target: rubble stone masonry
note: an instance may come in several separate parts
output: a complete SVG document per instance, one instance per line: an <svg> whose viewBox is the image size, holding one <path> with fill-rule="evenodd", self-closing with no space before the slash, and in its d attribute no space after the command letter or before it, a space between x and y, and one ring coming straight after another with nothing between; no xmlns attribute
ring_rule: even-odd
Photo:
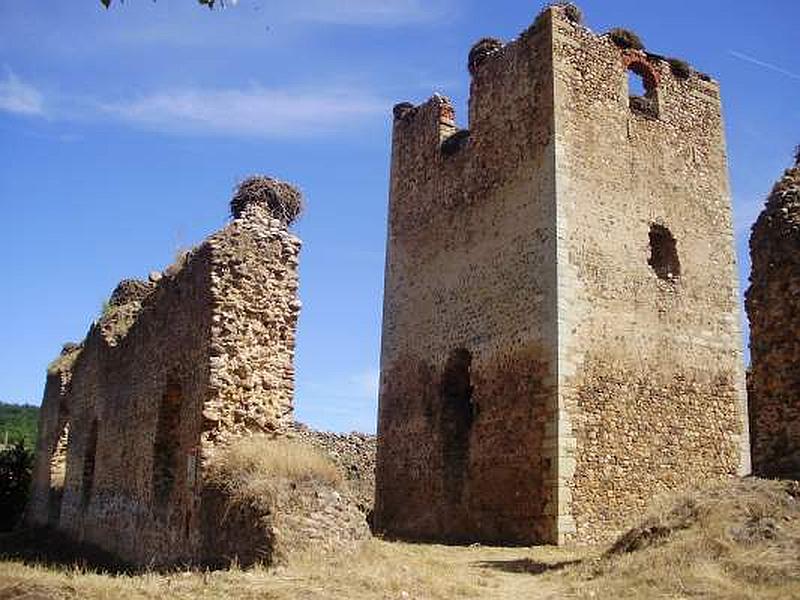
<svg viewBox="0 0 800 600"><path fill-rule="evenodd" d="M300 241L261 204L245 206L239 217L148 282L122 281L81 345L69 346L49 370L42 408L32 499L26 519L32 524L54 526L80 541L97 545L134 564L160 564L190 561L206 555L204 525L217 508L203 505L203 464L218 445L247 432L283 432L292 423L293 363L296 324L299 310L297 269Z"/></svg>
<svg viewBox="0 0 800 600"><path fill-rule="evenodd" d="M750 243L752 261L751 284L746 296L746 305L750 323L751 369L749 379L749 391L753 470L756 474L767 477L778 476L800 478L800 151L796 165L785 172L772 191L761 214L753 228Z"/></svg>
<svg viewBox="0 0 800 600"><path fill-rule="evenodd" d="M570 20L562 7L550 7L517 39L504 45L485 39L472 51L468 130L458 130L450 103L439 95L418 107L403 103L395 108L385 292L377 459L375 526L391 535L419 539L520 543L606 541L637 517L653 494L749 471L746 399L729 188L718 83L695 72L679 77L662 57L620 47ZM627 78L642 78L647 96L632 99Z"/></svg>

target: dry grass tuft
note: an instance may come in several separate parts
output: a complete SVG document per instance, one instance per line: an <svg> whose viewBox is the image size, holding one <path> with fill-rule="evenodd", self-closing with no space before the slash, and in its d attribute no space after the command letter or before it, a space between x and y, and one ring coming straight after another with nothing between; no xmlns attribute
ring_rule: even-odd
<svg viewBox="0 0 800 600"><path fill-rule="evenodd" d="M632 31L622 28L614 28L607 33L612 42L621 48L625 49L644 50L645 46L640 37Z"/></svg>
<svg viewBox="0 0 800 600"><path fill-rule="evenodd" d="M236 440L213 456L208 465L207 482L226 492L231 504L241 504L267 510L271 507L277 487L288 482L296 484L305 481L314 481L339 489L343 484L343 476L334 464L318 450L306 444L293 440L272 438L259 434Z"/></svg>
<svg viewBox="0 0 800 600"><path fill-rule="evenodd" d="M800 145L798 145L795 150L795 164L796 166L800 166Z"/></svg>

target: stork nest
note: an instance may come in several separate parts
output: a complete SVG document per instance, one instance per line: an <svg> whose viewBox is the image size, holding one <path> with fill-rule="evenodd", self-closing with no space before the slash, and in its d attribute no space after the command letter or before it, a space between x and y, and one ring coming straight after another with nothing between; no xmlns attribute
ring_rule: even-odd
<svg viewBox="0 0 800 600"><path fill-rule="evenodd" d="M476 43L469 52L468 63L469 72L474 76L477 70L487 57L503 48L504 44L502 40L495 38L483 38Z"/></svg>
<svg viewBox="0 0 800 600"><path fill-rule="evenodd" d="M645 46L640 37L635 33L629 30L622 28L614 28L608 32L608 36L614 44L623 49L644 50Z"/></svg>
<svg viewBox="0 0 800 600"><path fill-rule="evenodd" d="M231 213L234 218L240 218L249 205L256 205L267 209L271 216L280 221L287 226L294 222L303 211L304 203L302 195L298 189L287 183L270 177L257 175L247 178L238 185L230 203Z"/></svg>

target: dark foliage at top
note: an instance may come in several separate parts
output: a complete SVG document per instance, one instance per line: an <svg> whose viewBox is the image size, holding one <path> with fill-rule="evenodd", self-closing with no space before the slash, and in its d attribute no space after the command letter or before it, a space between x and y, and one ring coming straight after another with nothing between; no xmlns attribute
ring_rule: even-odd
<svg viewBox="0 0 800 600"><path fill-rule="evenodd" d="M800 167L800 145L798 145L795 150L795 164Z"/></svg>
<svg viewBox="0 0 800 600"><path fill-rule="evenodd" d="M457 131L443 142L441 146L441 151L444 156L454 156L462 148L466 145L469 139L470 131L467 129Z"/></svg>
<svg viewBox="0 0 800 600"><path fill-rule="evenodd" d="M253 204L260 205L267 208L272 216L288 226L303 212L303 201L301 193L291 185L273 178L264 176L251 176L239 184L230 203L231 211L234 218L239 218L247 206Z"/></svg>
<svg viewBox="0 0 800 600"><path fill-rule="evenodd" d="M28 498L31 483L33 460L33 452L20 441L0 452L0 531L8 531L14 528L19 522L23 514Z"/></svg>
<svg viewBox="0 0 800 600"><path fill-rule="evenodd" d="M693 70L689 63L681 59L675 58L668 58L667 61L669 63L671 71L675 76L681 79L687 79L692 75Z"/></svg>
<svg viewBox="0 0 800 600"><path fill-rule="evenodd" d="M0 444L5 443L7 434L8 438L8 443L22 442L30 448L34 448L37 436L39 408L35 406L0 403Z"/></svg>
<svg viewBox="0 0 800 600"><path fill-rule="evenodd" d="M645 47L643 42L637 34L629 30L622 28L614 28L608 32L609 37L614 44L621 48L625 49L644 50Z"/></svg>
<svg viewBox="0 0 800 600"><path fill-rule="evenodd" d="M475 75L480 64L490 55L499 50L503 47L504 43L500 40L496 38L483 38L474 45L470 51L468 61L469 72L473 75Z"/></svg>

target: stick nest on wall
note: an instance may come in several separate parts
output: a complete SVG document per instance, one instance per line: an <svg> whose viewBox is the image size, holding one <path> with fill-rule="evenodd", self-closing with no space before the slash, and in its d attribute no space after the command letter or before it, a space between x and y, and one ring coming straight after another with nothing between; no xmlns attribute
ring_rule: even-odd
<svg viewBox="0 0 800 600"><path fill-rule="evenodd" d="M625 49L644 50L645 46L640 37L635 33L629 30L622 28L614 28L607 33L612 42L619 47Z"/></svg>
<svg viewBox="0 0 800 600"><path fill-rule="evenodd" d="M296 220L303 211L304 205L302 194L294 186L270 177L258 175L249 177L239 184L230 203L231 213L234 218L239 218L243 213L246 207L250 205L259 205L266 208L272 216L288 226Z"/></svg>

